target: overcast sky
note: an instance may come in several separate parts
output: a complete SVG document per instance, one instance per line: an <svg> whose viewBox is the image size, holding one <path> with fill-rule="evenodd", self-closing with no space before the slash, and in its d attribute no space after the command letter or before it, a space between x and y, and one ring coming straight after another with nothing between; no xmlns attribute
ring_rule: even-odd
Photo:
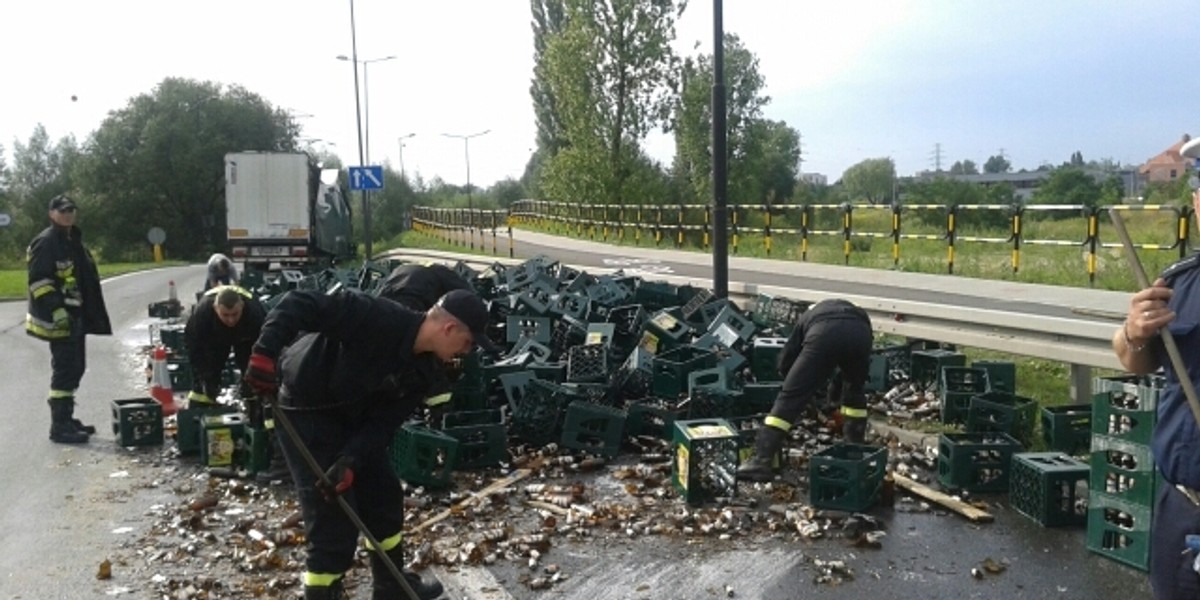
<svg viewBox="0 0 1200 600"><path fill-rule="evenodd" d="M1189 0L873 0L728 0L723 3L725 31L736 33L757 57L772 100L764 115L787 123L802 134L803 170L838 178L846 168L866 158L893 157L901 175L933 168L939 152L943 169L961 158L981 163L1001 150L1017 169L1062 163L1077 149L1086 158L1140 164L1188 133L1200 133L1200 6ZM27 141L37 123L43 123L54 140L73 133L82 143L107 115L170 76L241 85L299 116L306 136L321 139L348 164L357 164L353 68L335 56L351 54L350 0L5 0L0 15L5 26L0 42L5 84L0 112L0 141L10 166L14 140ZM528 0L356 0L355 5L359 60L397 56L368 66L370 162L400 165L400 136L415 132L402 149L405 170L459 184L466 182L464 143L441 134L467 135L491 130L470 142L470 180L479 187L520 174L535 143L535 126L528 92L533 54ZM680 52L711 52L713 3L693 0L678 27ZM657 134L646 142L651 155L666 162L672 153L670 140Z"/></svg>

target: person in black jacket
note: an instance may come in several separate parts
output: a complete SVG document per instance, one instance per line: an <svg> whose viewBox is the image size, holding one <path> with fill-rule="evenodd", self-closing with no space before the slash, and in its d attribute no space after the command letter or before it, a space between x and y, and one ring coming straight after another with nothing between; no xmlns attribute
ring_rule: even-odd
<svg viewBox="0 0 1200 600"><path fill-rule="evenodd" d="M379 295L398 302L409 308L420 311L426 310L445 294L454 290L473 291L472 285L452 269L440 263L424 264L403 264L396 267L384 281L379 290Z"/></svg>
<svg viewBox="0 0 1200 600"><path fill-rule="evenodd" d="M387 448L396 430L426 396L418 358L430 355L445 363L471 351L475 345L490 346L485 334L489 312L483 301L468 291L456 290L444 295L425 313L414 312L393 301L346 290L327 295L314 291L292 291L270 312L250 360L246 380L264 395L273 394L278 384L278 403L298 432L302 443L314 456L333 486L327 486L312 472L289 437L281 437L301 505L308 543L304 580L306 600L342 598L342 578L353 562L358 533L353 523L336 504L336 495L343 494L394 563L402 565L403 498L401 485L390 465ZM372 553L373 600L403 598L403 590L380 559ZM439 597L443 591L440 582L425 583L417 574L405 570L405 579L423 600ZM276 384L276 364L281 376Z"/></svg>
<svg viewBox="0 0 1200 600"><path fill-rule="evenodd" d="M763 426L756 435L754 455L738 469L737 478L754 481L768 481L773 478L772 464L795 420L799 417L807 402L829 379L835 369L840 369L843 431L846 441L861 444L865 435L867 414L864 386L868 376L873 337L870 318L862 309L845 300L829 299L814 304L803 314L785 345L780 357L780 372L785 374L783 386Z"/></svg>
<svg viewBox="0 0 1200 600"><path fill-rule="evenodd" d="M29 335L50 342L52 372L48 402L50 406L52 420L49 438L55 443L85 443L96 429L74 418L75 394L86 368L85 334L112 335L112 328L105 304L97 268L92 255L82 244L82 232L76 225L77 205L69 198L60 194L49 201L50 225L33 239L27 249L28 277L28 309L25 326Z"/></svg>
<svg viewBox="0 0 1200 600"><path fill-rule="evenodd" d="M209 289L194 307L185 326L185 345L193 374L191 391L188 397L189 404L212 404L221 389L221 375L232 350L237 368L245 371L255 342L265 321L266 309L248 290L232 285L227 285Z"/></svg>

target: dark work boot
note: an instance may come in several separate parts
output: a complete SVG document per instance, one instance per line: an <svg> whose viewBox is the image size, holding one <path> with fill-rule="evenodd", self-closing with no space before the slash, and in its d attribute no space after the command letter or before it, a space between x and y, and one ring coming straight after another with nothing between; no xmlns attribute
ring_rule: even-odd
<svg viewBox="0 0 1200 600"><path fill-rule="evenodd" d="M375 552L371 553L372 585L371 600L408 600L409 597L387 567ZM442 584L434 578L432 582L426 583L419 574L403 569L403 558L399 547L387 553L397 567L402 569L402 573L406 581L420 600L433 600L441 596L444 591Z"/></svg>
<svg viewBox="0 0 1200 600"><path fill-rule="evenodd" d="M842 430L844 441L851 444L864 444L867 425L867 419L860 417L844 417Z"/></svg>
<svg viewBox="0 0 1200 600"><path fill-rule="evenodd" d="M68 397L62 398L52 398L48 400L52 415L52 422L49 436L50 440L56 443L73 444L87 443L90 435L76 428L72 418L74 402L72 398Z"/></svg>
<svg viewBox="0 0 1200 600"><path fill-rule="evenodd" d="M327 586L305 586L304 591L304 600L343 600L345 597L343 583L340 578L331 585Z"/></svg>
<svg viewBox="0 0 1200 600"><path fill-rule="evenodd" d="M270 459L266 470L258 472L255 476L256 482L262 485L269 485L273 483L290 484L292 480L291 474L279 441L279 432L271 429L270 438Z"/></svg>
<svg viewBox="0 0 1200 600"><path fill-rule="evenodd" d="M90 436L96 432L96 428L91 425L86 425L76 418L72 418L71 423L76 430L84 433ZM70 397L72 405L72 415L74 408L74 397Z"/></svg>
<svg viewBox="0 0 1200 600"><path fill-rule="evenodd" d="M737 479L760 482L768 482L774 478L775 470L775 460L781 449L787 432L774 426L765 425L757 431L753 456L747 461L739 466L737 472Z"/></svg>

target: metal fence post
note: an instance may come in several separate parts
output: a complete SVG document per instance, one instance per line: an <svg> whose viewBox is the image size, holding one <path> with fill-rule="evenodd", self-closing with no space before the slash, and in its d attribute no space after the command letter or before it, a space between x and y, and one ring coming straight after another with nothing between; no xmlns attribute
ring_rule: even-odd
<svg viewBox="0 0 1200 600"><path fill-rule="evenodd" d="M946 235L948 243L948 273L953 274L955 255L955 239L956 233L955 229L956 221L957 206L950 204L947 208L947 218L946 223L947 231Z"/></svg>

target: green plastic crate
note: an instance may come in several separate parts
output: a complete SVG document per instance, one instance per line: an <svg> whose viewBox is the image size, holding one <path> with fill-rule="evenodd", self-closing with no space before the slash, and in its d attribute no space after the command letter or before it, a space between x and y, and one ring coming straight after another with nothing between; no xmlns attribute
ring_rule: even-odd
<svg viewBox="0 0 1200 600"><path fill-rule="evenodd" d="M929 349L927 350L914 350L910 356L910 379L915 382L925 384L939 382L941 369L948 366L962 367L966 365L966 356L960 352L940 349Z"/></svg>
<svg viewBox="0 0 1200 600"><path fill-rule="evenodd" d="M672 470L672 483L677 492L690 504L698 504L720 497L733 497L737 489L736 471L738 464L739 432L724 419L675 420L672 442L674 458Z"/></svg>
<svg viewBox="0 0 1200 600"><path fill-rule="evenodd" d="M627 406L627 419L624 429L625 435L630 436L646 435L668 440L672 439L675 421L685 417L686 410L660 399L650 398L632 402Z"/></svg>
<svg viewBox="0 0 1200 600"><path fill-rule="evenodd" d="M243 462L246 448L245 432L246 424L244 415L236 413L205 416L200 421L200 463L209 467L230 467L239 465Z"/></svg>
<svg viewBox="0 0 1200 600"><path fill-rule="evenodd" d="M1143 404L1130 387L1122 390L1110 390L1093 394L1092 410L1093 416L1090 433L1118 438L1140 444L1150 444L1157 415L1154 408L1140 409Z"/></svg>
<svg viewBox="0 0 1200 600"><path fill-rule="evenodd" d="M625 411L617 408L580 401L573 401L567 407L561 440L564 447L588 452L594 454L611 458L617 456L620 450L620 444L627 415Z"/></svg>
<svg viewBox="0 0 1200 600"><path fill-rule="evenodd" d="M449 485L452 473L457 465L458 440L452 436L420 425L406 424L396 433L391 446L391 465L398 478L413 484L439 488Z"/></svg>
<svg viewBox="0 0 1200 600"><path fill-rule="evenodd" d="M1090 460L1091 468L1090 489L1104 493L1116 499L1138 505L1149 507L1153 505L1157 486L1160 485L1151 450L1148 446L1109 436L1093 435Z"/></svg>
<svg viewBox="0 0 1200 600"><path fill-rule="evenodd" d="M201 428L200 423L201 419L207 416L235 413L237 409L233 406L220 404L195 404L177 411L176 418L177 427L176 434L176 442L179 455L184 456L199 453L201 445Z"/></svg>
<svg viewBox="0 0 1200 600"><path fill-rule="evenodd" d="M963 423L967 417L972 396L991 391L987 370L968 367L952 366L942 367L939 382L939 391L941 403L941 422L946 423Z"/></svg>
<svg viewBox="0 0 1200 600"><path fill-rule="evenodd" d="M498 409L446 413L442 419L442 432L455 438L458 442L457 468L466 469L494 466L509 459L507 440L507 428L503 421L503 412Z"/></svg>
<svg viewBox="0 0 1200 600"><path fill-rule="evenodd" d="M1035 423L1038 416L1038 405L1033 399L1006 392L986 392L972 397L968 411L966 426L967 432L1000 432L1009 434L1025 445L1029 444L1032 440Z"/></svg>
<svg viewBox="0 0 1200 600"><path fill-rule="evenodd" d="M1116 392L1123 409L1136 411L1155 410L1162 390L1165 385L1165 379L1159 375L1127 375L1129 376L1097 377L1093 382L1093 393L1098 394L1108 392Z"/></svg>
<svg viewBox="0 0 1200 600"><path fill-rule="evenodd" d="M162 405L150 398L117 399L111 402L112 422L112 430L118 444L123 447L162 445L163 441L163 422Z"/></svg>
<svg viewBox="0 0 1200 600"><path fill-rule="evenodd" d="M1092 406L1087 404L1049 406L1041 408L1041 434L1047 448L1073 455L1086 454L1090 448L1092 429Z"/></svg>
<svg viewBox="0 0 1200 600"><path fill-rule="evenodd" d="M657 313L643 324L643 332L638 345L657 355L662 354L670 349L679 347L685 344L693 330L688 324L677 318L669 312L664 310Z"/></svg>
<svg viewBox="0 0 1200 600"><path fill-rule="evenodd" d="M1150 543L1151 511L1149 507L1129 503L1103 493L1092 492L1089 497L1086 543L1087 550L1144 571L1148 571L1151 547Z"/></svg>
<svg viewBox="0 0 1200 600"><path fill-rule="evenodd" d="M938 479L943 488L976 492L1000 492L1008 490L1010 478L1012 456L1022 449L1021 443L1007 433L946 433L940 435L938 450Z"/></svg>
<svg viewBox="0 0 1200 600"><path fill-rule="evenodd" d="M809 500L814 507L826 509L857 512L866 510L877 502L886 470L888 452L886 447L851 444L836 444L811 456L809 464Z"/></svg>
<svg viewBox="0 0 1200 600"><path fill-rule="evenodd" d="M751 372L757 382L768 382L783 381L783 376L778 373L778 361L787 340L781 337L761 337L754 340L751 345L750 357Z"/></svg>
<svg viewBox="0 0 1200 600"><path fill-rule="evenodd" d="M1041 452L1037 453L1017 453L1012 456L1010 486L1010 503L1014 509L1043 526L1051 527L1085 525L1087 517L1085 505L1076 501L1081 500L1079 492L1089 476L1089 465L1060 452Z"/></svg>
<svg viewBox="0 0 1200 600"><path fill-rule="evenodd" d="M688 377L691 372L716 367L719 358L717 353L687 345L677 347L655 356L652 360L652 369L653 377L652 390L655 396L671 399L679 397L687 392Z"/></svg>
<svg viewBox="0 0 1200 600"><path fill-rule="evenodd" d="M1007 361L987 360L976 360L971 363L971 368L980 368L987 371L991 389L1004 392L1015 393L1017 383L1015 363Z"/></svg>

